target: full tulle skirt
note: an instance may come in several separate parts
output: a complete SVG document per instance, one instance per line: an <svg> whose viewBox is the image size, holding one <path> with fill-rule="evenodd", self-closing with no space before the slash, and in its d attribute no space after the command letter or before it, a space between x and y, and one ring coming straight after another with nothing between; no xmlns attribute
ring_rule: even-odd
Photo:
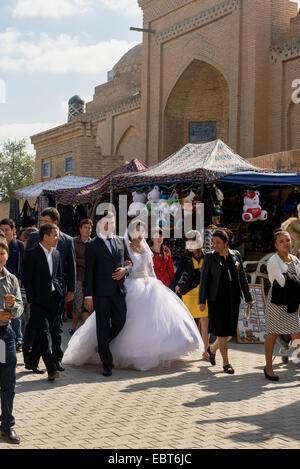
<svg viewBox="0 0 300 469"><path fill-rule="evenodd" d="M204 346L196 324L190 313L178 296L157 279L152 277L147 278L127 279L126 284L127 292L126 299L127 309L126 322L120 333L110 344L110 349L112 353L115 366L121 368L133 368L143 371L154 368L170 360L174 360L195 350L204 351ZM96 331L96 317L94 312L72 337L63 358L63 364L67 365L100 364Z"/></svg>

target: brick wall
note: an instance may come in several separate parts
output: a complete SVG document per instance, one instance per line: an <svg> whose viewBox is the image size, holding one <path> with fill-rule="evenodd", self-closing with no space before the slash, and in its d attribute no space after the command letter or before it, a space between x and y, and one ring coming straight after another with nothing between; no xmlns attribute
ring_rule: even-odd
<svg viewBox="0 0 300 469"><path fill-rule="evenodd" d="M259 167L260 167L272 170L282 170L296 172L300 172L300 150L296 150L298 151L293 151L281 152L274 154L264 155L253 158L249 158L249 162Z"/></svg>

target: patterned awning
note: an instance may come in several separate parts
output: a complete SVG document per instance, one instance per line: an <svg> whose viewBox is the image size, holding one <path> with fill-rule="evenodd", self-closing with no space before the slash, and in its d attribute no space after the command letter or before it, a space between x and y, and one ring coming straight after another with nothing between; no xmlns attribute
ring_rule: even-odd
<svg viewBox="0 0 300 469"><path fill-rule="evenodd" d="M89 178L73 176L68 176L40 183L20 189L15 191L16 196L27 199L32 199L38 197L42 195L43 191L48 190L54 193L55 192L61 190L79 189L86 186L90 185L98 181L97 179L93 178Z"/></svg>
<svg viewBox="0 0 300 469"><path fill-rule="evenodd" d="M43 193L45 194L51 194L55 196L57 202L66 205L71 205L88 203L92 203L100 199L103 194L110 192L110 189L112 177L118 175L123 178L128 173L135 173L143 171L148 167L137 159L133 159L130 163L126 162L119 167L112 171L103 178L94 183L77 190L75 189L49 190L49 188L45 189Z"/></svg>
<svg viewBox="0 0 300 469"><path fill-rule="evenodd" d="M223 142L219 139L205 144L188 144L178 151L160 163L138 174L129 174L122 177L115 176L113 180L113 185L115 189L120 189L126 187L130 187L139 186L156 183L166 184L167 183L200 180L207 182L212 182L229 174L246 171L264 172L264 170L254 166L237 154Z"/></svg>

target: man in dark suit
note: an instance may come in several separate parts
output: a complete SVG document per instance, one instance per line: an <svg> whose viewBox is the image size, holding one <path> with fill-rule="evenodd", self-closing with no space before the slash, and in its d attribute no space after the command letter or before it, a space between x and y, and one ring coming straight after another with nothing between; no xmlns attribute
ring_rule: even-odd
<svg viewBox="0 0 300 469"><path fill-rule="evenodd" d="M60 253L63 278L63 285L64 301L61 301L59 308L60 314L56 316L56 321L53 325L51 332L53 358L54 358L58 371L64 371L64 368L61 366L61 362L63 355L61 344L62 338L62 317L64 313L64 304L73 301L76 283L76 259L73 241L72 238L59 230L59 240L56 248ZM41 215L41 226L49 223L54 224L58 227L60 220L60 216L58 211L55 207L51 207L44 210ZM30 250L38 245L40 241L39 234L38 232L31 234L26 245L26 251ZM30 364L33 368L37 368L40 357L39 351L33 348L31 353Z"/></svg>
<svg viewBox="0 0 300 469"><path fill-rule="evenodd" d="M97 330L98 350L103 366L103 376L111 376L113 365L113 358L109 346L110 341L114 339L122 329L125 323L126 317L126 306L125 297L126 291L124 283L124 278L131 268L130 266L124 267L125 261L129 259L125 244L123 239L113 234L115 230L115 218L113 214L109 212L103 215L97 225L97 232L98 236L86 244L86 262L85 285L85 308L89 311L95 309Z"/></svg>
<svg viewBox="0 0 300 469"><path fill-rule="evenodd" d="M59 313L59 305L63 297L62 275L60 259L60 255L56 248L58 241L58 228L53 224L44 224L40 230L40 242L38 246L29 251L25 252L23 267L23 272L24 286L28 302L31 306L30 317L25 333L23 350L25 362L25 366L29 355L30 347L34 346L40 351L48 373L48 380L53 381L59 376L57 370L50 346L50 331L56 321L56 318Z"/></svg>

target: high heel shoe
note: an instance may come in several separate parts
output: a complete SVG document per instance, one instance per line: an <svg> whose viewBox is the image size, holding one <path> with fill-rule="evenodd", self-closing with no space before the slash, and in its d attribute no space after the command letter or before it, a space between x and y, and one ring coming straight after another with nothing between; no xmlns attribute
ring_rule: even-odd
<svg viewBox="0 0 300 469"><path fill-rule="evenodd" d="M279 381L279 376L277 375L272 376L267 374L266 368L264 368L264 372L265 378L271 381Z"/></svg>
<svg viewBox="0 0 300 469"><path fill-rule="evenodd" d="M209 355L209 360L212 366L215 366L216 365L215 354L212 353L210 347L211 346L208 346L207 351Z"/></svg>
<svg viewBox="0 0 300 469"><path fill-rule="evenodd" d="M225 373L230 374L234 374L235 372L235 371L231 365L232 364L228 364L228 365L223 366L223 369Z"/></svg>

